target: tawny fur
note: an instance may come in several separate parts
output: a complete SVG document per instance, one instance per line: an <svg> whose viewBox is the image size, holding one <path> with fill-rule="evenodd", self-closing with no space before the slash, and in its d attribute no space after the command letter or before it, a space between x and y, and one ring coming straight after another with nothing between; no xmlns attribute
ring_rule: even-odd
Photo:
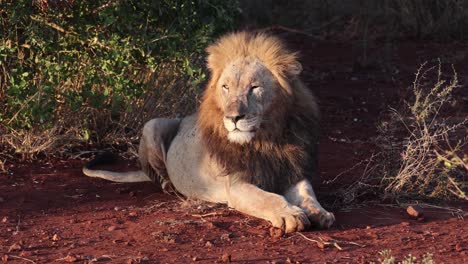
<svg viewBox="0 0 468 264"><path fill-rule="evenodd" d="M208 66L212 73L210 83L205 92L198 116L198 124L209 153L226 169L226 175L235 173L243 180L256 185L265 190L277 193L305 178L309 180L316 169L316 149L318 142L318 112L315 99L299 79L297 75L301 67L297 59L297 53L288 51L279 39L260 33L250 33L242 32L229 35L207 48L208 56ZM216 85L219 75L227 64L245 57L257 57L264 63L277 79L283 90L274 100L266 116L273 121L264 123L252 142L242 145L230 142L227 138L227 133L221 121L224 114L218 102L218 96L216 90Z"/></svg>
<svg viewBox="0 0 468 264"><path fill-rule="evenodd" d="M207 62L211 77L204 94L201 106L197 113L180 119L155 118L145 124L140 143L139 156L143 171L131 174L91 170L85 167L82 171L88 176L123 182L150 180L160 181L163 187L173 187L178 192L188 197L212 202L225 203L241 212L270 221L272 225L288 232L300 231L313 224L327 228L333 224L335 217L321 206L316 197L310 182L317 170L318 120L319 116L315 99L299 78L301 66L297 59L297 53L289 51L278 38L262 33L236 32L225 36L207 48L208 56Z"/></svg>

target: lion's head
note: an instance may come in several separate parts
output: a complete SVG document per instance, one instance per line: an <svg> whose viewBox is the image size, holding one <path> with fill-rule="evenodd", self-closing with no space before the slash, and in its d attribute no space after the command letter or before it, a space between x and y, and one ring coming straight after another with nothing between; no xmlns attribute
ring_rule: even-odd
<svg viewBox="0 0 468 264"><path fill-rule="evenodd" d="M207 62L212 74L211 79L206 95L212 97L216 106L222 113L222 123L224 127L226 136L230 142L244 144L252 141L256 134L263 133L259 130L271 129L277 125L277 121L271 119L271 107L278 107L274 102L281 101L292 93L289 80L295 78L301 71L301 66L297 59L296 53L286 51L279 39L263 34L256 34L243 32L228 35L222 38L217 42L207 48L208 56Z"/></svg>
<svg viewBox="0 0 468 264"><path fill-rule="evenodd" d="M288 174L294 174L301 179L310 148L317 144L317 119L318 113L314 98L298 78L302 68L297 59L297 53L289 51L278 38L262 33L237 32L224 36L207 48L207 65L212 74L200 108L198 123L208 149L229 171L242 171L246 174L256 174L260 170L277 174L289 169Z"/></svg>

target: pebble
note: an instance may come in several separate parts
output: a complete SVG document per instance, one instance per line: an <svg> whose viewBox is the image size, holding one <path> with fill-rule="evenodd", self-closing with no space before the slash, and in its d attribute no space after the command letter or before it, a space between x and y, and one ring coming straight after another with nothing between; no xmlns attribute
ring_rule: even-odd
<svg viewBox="0 0 468 264"><path fill-rule="evenodd" d="M421 218L423 215L422 209L419 206L413 205L409 206L408 206L406 210L408 214L409 215L415 218Z"/></svg>
<svg viewBox="0 0 468 264"><path fill-rule="evenodd" d="M204 244L206 245L204 246L209 248L213 246L212 242L208 241Z"/></svg>
<svg viewBox="0 0 468 264"><path fill-rule="evenodd" d="M57 241L61 239L60 238L57 234L54 234L52 238L53 241Z"/></svg>
<svg viewBox="0 0 468 264"><path fill-rule="evenodd" d="M230 263L231 261L231 255L227 253L226 253L224 254L223 254L221 258L222 262L226 263Z"/></svg>
<svg viewBox="0 0 468 264"><path fill-rule="evenodd" d="M222 241L231 241L232 234L228 233L224 233L226 234L221 235L221 237L220 237Z"/></svg>
<svg viewBox="0 0 468 264"><path fill-rule="evenodd" d="M78 258L74 256L70 255L69 255L65 257L64 256L63 261L71 263L72 262L78 261Z"/></svg>
<svg viewBox="0 0 468 264"><path fill-rule="evenodd" d="M455 250L459 252L463 250L462 246L460 245L462 244L456 244L455 249Z"/></svg>
<svg viewBox="0 0 468 264"><path fill-rule="evenodd" d="M131 217L136 217L139 215L135 212L130 212L128 215Z"/></svg>
<svg viewBox="0 0 468 264"><path fill-rule="evenodd" d="M118 228L116 226L112 225L110 226L109 226L107 230L111 232L116 230Z"/></svg>

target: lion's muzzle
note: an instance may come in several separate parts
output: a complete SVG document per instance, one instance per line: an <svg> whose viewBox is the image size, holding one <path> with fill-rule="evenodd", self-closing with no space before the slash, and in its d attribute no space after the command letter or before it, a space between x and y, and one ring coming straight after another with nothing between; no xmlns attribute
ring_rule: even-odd
<svg viewBox="0 0 468 264"><path fill-rule="evenodd" d="M245 143L250 142L255 135L255 132L258 127L259 119L255 117L251 118L246 118L244 114L243 116L229 117L224 117L223 122L224 122L224 126L228 132L228 137L229 141L241 144Z"/></svg>

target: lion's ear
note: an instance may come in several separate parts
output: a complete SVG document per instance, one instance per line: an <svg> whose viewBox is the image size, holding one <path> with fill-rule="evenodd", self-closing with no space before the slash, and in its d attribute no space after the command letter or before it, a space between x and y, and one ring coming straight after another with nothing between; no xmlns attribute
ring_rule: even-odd
<svg viewBox="0 0 468 264"><path fill-rule="evenodd" d="M205 50L208 55L206 60L207 64L207 68L212 72L213 72L221 66L217 63L219 58L216 58L217 51L217 47L213 44L213 45L208 46Z"/></svg>

